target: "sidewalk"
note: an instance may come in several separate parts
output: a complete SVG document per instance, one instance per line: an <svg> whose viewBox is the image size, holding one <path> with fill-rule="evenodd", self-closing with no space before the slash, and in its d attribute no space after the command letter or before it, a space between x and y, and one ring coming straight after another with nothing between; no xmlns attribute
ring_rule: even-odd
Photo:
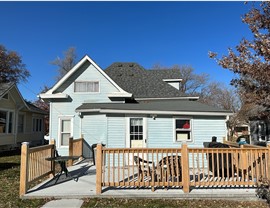
<svg viewBox="0 0 270 208"><path fill-rule="evenodd" d="M54 200L47 203L40 208L64 208L62 207L69 208L80 208L82 206L83 202L83 200L77 199L62 199L58 200Z"/></svg>

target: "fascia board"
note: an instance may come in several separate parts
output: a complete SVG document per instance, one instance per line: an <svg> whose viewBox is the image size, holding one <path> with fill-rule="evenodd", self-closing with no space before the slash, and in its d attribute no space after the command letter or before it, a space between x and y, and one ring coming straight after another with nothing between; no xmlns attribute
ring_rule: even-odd
<svg viewBox="0 0 270 208"><path fill-rule="evenodd" d="M187 100L192 99L197 100L200 98L198 97L170 97L168 98L136 98L136 100L142 100L140 101L147 100Z"/></svg>
<svg viewBox="0 0 270 208"><path fill-rule="evenodd" d="M111 93L106 96L111 97L128 97L128 98L132 97L132 94L130 93Z"/></svg>
<svg viewBox="0 0 270 208"><path fill-rule="evenodd" d="M39 97L43 99L58 98L63 98L61 99L65 98L68 98L68 95L63 93L51 94L43 93L38 96L41 96Z"/></svg>
<svg viewBox="0 0 270 208"><path fill-rule="evenodd" d="M58 88L80 67L85 61L89 61L106 79L113 85L122 93L129 93L125 91L116 84L102 69L87 55L85 55L68 73L54 85L54 87L47 91L46 94L53 94L54 91Z"/></svg>
<svg viewBox="0 0 270 208"><path fill-rule="evenodd" d="M23 102L23 103L29 111L30 109L28 105L27 105L25 101L18 88L17 85L14 85L14 86L16 90L19 95L19 96ZM10 89L11 89L11 88L10 87Z"/></svg>
<svg viewBox="0 0 270 208"><path fill-rule="evenodd" d="M183 79L163 79L163 81L168 82L182 82Z"/></svg>
<svg viewBox="0 0 270 208"><path fill-rule="evenodd" d="M225 112L199 112L181 111L158 111L140 110L124 110L106 109L83 109L81 110L76 110L76 112L91 112L110 113L118 113L137 114L148 114L167 115L197 115L214 116L228 116L233 115L233 113Z"/></svg>

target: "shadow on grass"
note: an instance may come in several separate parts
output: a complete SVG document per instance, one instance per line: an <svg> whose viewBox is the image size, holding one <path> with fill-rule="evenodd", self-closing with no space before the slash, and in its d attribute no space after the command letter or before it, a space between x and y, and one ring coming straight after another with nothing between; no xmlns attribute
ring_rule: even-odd
<svg viewBox="0 0 270 208"><path fill-rule="evenodd" d="M17 163L0 163L0 171L1 171L14 168L19 166L21 164Z"/></svg>
<svg viewBox="0 0 270 208"><path fill-rule="evenodd" d="M21 154L21 150L19 149L15 150L5 151L0 152L0 157L4 157L11 156L20 155Z"/></svg>

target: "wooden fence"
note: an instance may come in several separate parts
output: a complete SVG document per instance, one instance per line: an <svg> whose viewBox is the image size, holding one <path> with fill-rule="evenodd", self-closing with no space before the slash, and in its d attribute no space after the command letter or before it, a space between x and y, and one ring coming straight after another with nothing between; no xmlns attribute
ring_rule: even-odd
<svg viewBox="0 0 270 208"><path fill-rule="evenodd" d="M84 139L82 138L77 139L73 139L73 137L72 137L70 138L69 139L69 156L80 156L80 159L82 159L83 155L83 147ZM73 160L69 160L68 165L68 166L72 166L73 164Z"/></svg>
<svg viewBox="0 0 270 208"><path fill-rule="evenodd" d="M29 148L29 143L27 142L22 143L21 150L21 159L20 180L20 192L19 190L20 197L24 195L27 191L30 185L40 179L50 175L54 175L55 173L55 166L53 161L48 161L44 159L46 158L53 157L54 155L55 149L54 140L52 140L52 142L48 145L41 146L39 147Z"/></svg>
<svg viewBox="0 0 270 208"><path fill-rule="evenodd" d="M101 195L102 187L151 187L153 191L157 187L178 187L183 188L184 193L188 193L191 187L239 187L243 186L247 187L256 186L258 180L262 177L266 177L270 178L270 146L257 148L250 146L246 147L242 146L240 148L235 145L230 148L189 148L184 143L181 148L172 148L168 149L162 148L105 148L98 144L97 148L96 181L96 193Z"/></svg>
<svg viewBox="0 0 270 208"><path fill-rule="evenodd" d="M29 143L27 142L22 143L21 150L21 159L20 182L20 192L19 190L20 197L27 193L28 188L29 190L30 185L39 180L47 176L51 176L51 177L55 175L55 164L54 160L50 161L44 159L47 158L55 157L55 151L56 149L55 144L55 140L51 139L49 145L40 146L40 147L29 148ZM78 156L83 157L83 144L84 140L83 138L77 139L69 138L69 156ZM67 163L71 166L73 162L72 160Z"/></svg>

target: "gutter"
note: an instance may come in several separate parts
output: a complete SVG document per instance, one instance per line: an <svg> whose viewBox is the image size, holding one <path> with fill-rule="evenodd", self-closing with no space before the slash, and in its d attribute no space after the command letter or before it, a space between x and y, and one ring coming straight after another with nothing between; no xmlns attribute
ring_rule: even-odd
<svg viewBox="0 0 270 208"><path fill-rule="evenodd" d="M197 100L200 98L198 97L172 97L168 98L134 98L139 101L150 100Z"/></svg>
<svg viewBox="0 0 270 208"><path fill-rule="evenodd" d="M124 110L106 109L102 109L98 108L100 109L89 109L75 110L75 112L86 113L114 113L133 114L149 114L168 115L198 115L215 116L228 116L233 115L233 113L227 112L199 112L181 111L163 111L145 110Z"/></svg>

